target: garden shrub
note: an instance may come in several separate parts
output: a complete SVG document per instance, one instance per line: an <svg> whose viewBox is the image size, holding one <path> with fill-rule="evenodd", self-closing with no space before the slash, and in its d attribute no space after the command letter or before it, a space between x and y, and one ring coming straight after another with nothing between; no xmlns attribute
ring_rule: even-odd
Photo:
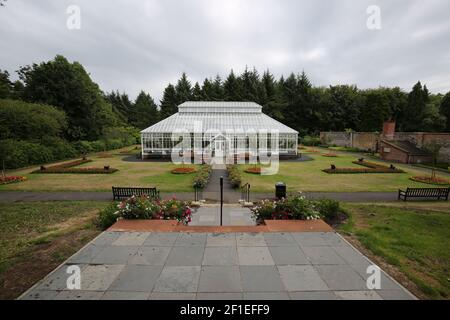
<svg viewBox="0 0 450 320"><path fill-rule="evenodd" d="M310 136L308 135L301 138L301 143L306 146L316 146L320 144L321 144L321 142L320 137L314 136Z"/></svg>
<svg viewBox="0 0 450 320"><path fill-rule="evenodd" d="M239 188L241 184L241 174L239 170L237 165L227 165L228 178L229 178L230 183L233 188Z"/></svg>
<svg viewBox="0 0 450 320"><path fill-rule="evenodd" d="M209 181L212 170L212 166L204 164L206 165L201 165L194 178L193 185L195 187L197 187L203 189Z"/></svg>
<svg viewBox="0 0 450 320"><path fill-rule="evenodd" d="M325 219L332 220L337 218L341 210L340 211L340 206L339 201L334 200L330 199L321 199L316 201L315 200L315 204L316 208Z"/></svg>
<svg viewBox="0 0 450 320"><path fill-rule="evenodd" d="M100 211L98 216L95 221L96 226L101 229L104 230L108 228L116 222L118 217L116 213L117 211L117 205L118 204L114 203L108 206L104 209Z"/></svg>

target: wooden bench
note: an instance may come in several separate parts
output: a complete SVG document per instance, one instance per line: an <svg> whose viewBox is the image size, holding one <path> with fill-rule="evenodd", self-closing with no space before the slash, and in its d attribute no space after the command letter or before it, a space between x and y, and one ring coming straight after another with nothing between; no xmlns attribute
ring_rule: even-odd
<svg viewBox="0 0 450 320"><path fill-rule="evenodd" d="M402 199L405 201L409 198L434 198L438 200L448 200L448 199L450 188L407 188L406 191L402 190L399 189L398 194L398 200Z"/></svg>
<svg viewBox="0 0 450 320"><path fill-rule="evenodd" d="M129 198L134 195L134 196L138 196L147 195L153 198L159 198L159 191L155 188L149 188L127 187L114 187L113 185L112 190L113 194L113 198L114 200L118 200L122 199Z"/></svg>

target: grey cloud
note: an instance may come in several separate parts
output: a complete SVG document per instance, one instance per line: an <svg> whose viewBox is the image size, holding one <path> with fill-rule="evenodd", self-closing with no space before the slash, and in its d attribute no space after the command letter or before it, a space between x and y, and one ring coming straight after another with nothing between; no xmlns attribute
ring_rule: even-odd
<svg viewBox="0 0 450 320"><path fill-rule="evenodd" d="M309 1L287 0L173 0L131 1L45 0L39 1L9 0L6 7L0 8L0 68L12 72L20 66L53 58L57 54L63 54L70 60L80 61L104 91L116 90L128 92L133 98L142 88L158 99L168 82L174 82L184 70L192 81L201 81L206 77L213 77L218 73L224 78L231 68L240 73L247 65L262 71L268 68L277 76L305 70L315 85L324 85L344 83L357 84L360 88L383 86L399 86L408 91L417 80L425 81L432 92L446 92L450 90L450 22L446 16L450 10L450 2L446 0L394 0L325 0ZM71 31L66 28L66 7L75 3L81 7L82 30ZM366 7L374 4L381 7L382 30L376 31L366 29Z"/></svg>

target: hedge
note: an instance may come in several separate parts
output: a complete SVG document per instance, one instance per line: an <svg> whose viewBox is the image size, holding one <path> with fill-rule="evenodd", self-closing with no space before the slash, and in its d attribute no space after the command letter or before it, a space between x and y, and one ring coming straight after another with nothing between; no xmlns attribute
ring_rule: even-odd
<svg viewBox="0 0 450 320"><path fill-rule="evenodd" d="M233 188L239 188L241 184L241 175L237 165L227 165L228 178L229 178L230 183Z"/></svg>
<svg viewBox="0 0 450 320"><path fill-rule="evenodd" d="M32 173L73 173L96 174L109 174L118 171L118 169L112 168L106 166L102 168L92 167L86 167L76 168L76 166L93 161L88 159L87 159L83 159L77 160L48 167L43 166L38 170L33 171Z"/></svg>

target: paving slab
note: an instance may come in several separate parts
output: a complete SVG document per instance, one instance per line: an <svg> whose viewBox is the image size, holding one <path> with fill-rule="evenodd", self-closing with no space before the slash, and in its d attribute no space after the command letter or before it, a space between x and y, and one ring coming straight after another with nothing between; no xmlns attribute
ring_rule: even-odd
<svg viewBox="0 0 450 320"><path fill-rule="evenodd" d="M21 300L54 300L55 298L59 293L59 291L41 290L32 290L24 295Z"/></svg>
<svg viewBox="0 0 450 320"><path fill-rule="evenodd" d="M247 292L271 292L286 291L284 286L277 268L274 266L240 266L241 278L242 282L243 290Z"/></svg>
<svg viewBox="0 0 450 320"><path fill-rule="evenodd" d="M351 300L382 300L382 299L378 294L377 292L373 291L369 291L365 290L367 291L337 291L333 292L340 298L338 299Z"/></svg>
<svg viewBox="0 0 450 320"><path fill-rule="evenodd" d="M168 266L198 266L202 265L203 258L205 247L201 246L191 246L187 247L174 247L172 248L165 264Z"/></svg>
<svg viewBox="0 0 450 320"><path fill-rule="evenodd" d="M274 233L264 233L264 239L268 246L298 246L298 245L290 233L272 232Z"/></svg>
<svg viewBox="0 0 450 320"><path fill-rule="evenodd" d="M196 298L196 294L194 293L188 293L168 292L152 292L149 298L149 300L195 300Z"/></svg>
<svg viewBox="0 0 450 320"><path fill-rule="evenodd" d="M114 264L123 265L127 264L130 259L136 254L139 247L135 246L105 246L94 258L90 259L92 264Z"/></svg>
<svg viewBox="0 0 450 320"><path fill-rule="evenodd" d="M366 290L367 286L366 281L355 271L348 265L320 265L316 267L321 277L325 282L330 289L338 291L347 290Z"/></svg>
<svg viewBox="0 0 450 320"><path fill-rule="evenodd" d="M118 276L125 266L122 265L88 265L81 273L81 290L103 291L107 290L114 281Z"/></svg>
<svg viewBox="0 0 450 320"><path fill-rule="evenodd" d="M58 293L54 299L55 300L100 300L104 292L100 291L88 291L76 290L72 290L70 291L62 291Z"/></svg>
<svg viewBox="0 0 450 320"><path fill-rule="evenodd" d="M186 247L191 246L205 246L206 244L207 233L180 233L176 240L174 244L176 246Z"/></svg>
<svg viewBox="0 0 450 320"><path fill-rule="evenodd" d="M104 249L104 246L94 245L95 244L90 244L78 252L73 256L68 259L68 263L79 264L87 264L91 263L94 258Z"/></svg>
<svg viewBox="0 0 450 320"><path fill-rule="evenodd" d="M208 247L219 246L221 247L226 246L231 246L235 247L236 245L236 237L235 233L208 233L207 238L206 246Z"/></svg>
<svg viewBox="0 0 450 320"><path fill-rule="evenodd" d="M267 246L267 244L262 233L237 233L236 236L237 246L249 246L253 247L262 246Z"/></svg>
<svg viewBox="0 0 450 320"><path fill-rule="evenodd" d="M242 290L239 267L237 266L203 266L201 269L200 280L198 290L198 292L241 292Z"/></svg>
<svg viewBox="0 0 450 320"><path fill-rule="evenodd" d="M129 259L129 264L142 265L164 265L172 248L168 247L140 247L134 255Z"/></svg>
<svg viewBox="0 0 450 320"><path fill-rule="evenodd" d="M235 246L231 247L206 247L204 254L202 265L218 265L216 266L224 265L222 266L229 265L238 265L237 251Z"/></svg>
<svg viewBox="0 0 450 320"><path fill-rule="evenodd" d="M294 300L338 300L339 298L331 291L302 291L298 292L290 292L289 294L291 299Z"/></svg>
<svg viewBox="0 0 450 320"><path fill-rule="evenodd" d="M169 247L173 246L178 236L178 233L173 233L167 232L169 233L150 233L144 242L143 246L165 246Z"/></svg>
<svg viewBox="0 0 450 320"><path fill-rule="evenodd" d="M388 300L415 300L416 298L412 295L404 290L376 290L377 294L383 299Z"/></svg>
<svg viewBox="0 0 450 320"><path fill-rule="evenodd" d="M309 247L302 247L303 251L312 264L319 265L324 265L328 264L332 265L341 264L345 264L345 261L337 253L332 247L325 246L319 247L307 246Z"/></svg>
<svg viewBox="0 0 450 320"><path fill-rule="evenodd" d="M301 249L297 246L285 246L281 247L269 247L270 252L274 261L276 265L287 265L306 264L310 264L310 262L305 255Z"/></svg>
<svg viewBox="0 0 450 320"><path fill-rule="evenodd" d="M149 292L144 292L124 291L106 291L102 297L101 296L101 300L146 300L149 298L150 294Z"/></svg>
<svg viewBox="0 0 450 320"><path fill-rule="evenodd" d="M162 271L156 283L153 292L180 292L182 293L197 292L198 285L200 274L200 266L165 266Z"/></svg>
<svg viewBox="0 0 450 320"><path fill-rule="evenodd" d="M130 232L124 232L124 233L120 235L118 239L113 242L112 244L116 246L142 246L145 241L149 234L150 233Z"/></svg>
<svg viewBox="0 0 450 320"><path fill-rule="evenodd" d="M112 245L112 243L118 239L121 236L122 232L114 232L106 231L102 233L98 236L98 237L94 239L92 243L98 246L103 246Z"/></svg>
<svg viewBox="0 0 450 320"><path fill-rule="evenodd" d="M197 295L196 299L199 300L242 300L244 295L240 292L219 292L221 293L214 292L210 292L206 293L202 292L198 292Z"/></svg>
<svg viewBox="0 0 450 320"><path fill-rule="evenodd" d="M244 292L244 300L289 300L290 298L287 292Z"/></svg>
<svg viewBox="0 0 450 320"><path fill-rule="evenodd" d="M269 247L237 247L238 253L239 265L273 265L275 264L268 248Z"/></svg>
<svg viewBox="0 0 450 320"><path fill-rule="evenodd" d="M329 290L326 284L322 279L316 269L312 266L304 265L306 266L298 265L290 265L286 266L277 266L282 280L287 291L325 291Z"/></svg>
<svg viewBox="0 0 450 320"><path fill-rule="evenodd" d="M155 283L161 273L162 267L160 266L131 265L130 265L126 265L109 288L109 290L116 291L126 291L147 292L151 292L153 289Z"/></svg>

